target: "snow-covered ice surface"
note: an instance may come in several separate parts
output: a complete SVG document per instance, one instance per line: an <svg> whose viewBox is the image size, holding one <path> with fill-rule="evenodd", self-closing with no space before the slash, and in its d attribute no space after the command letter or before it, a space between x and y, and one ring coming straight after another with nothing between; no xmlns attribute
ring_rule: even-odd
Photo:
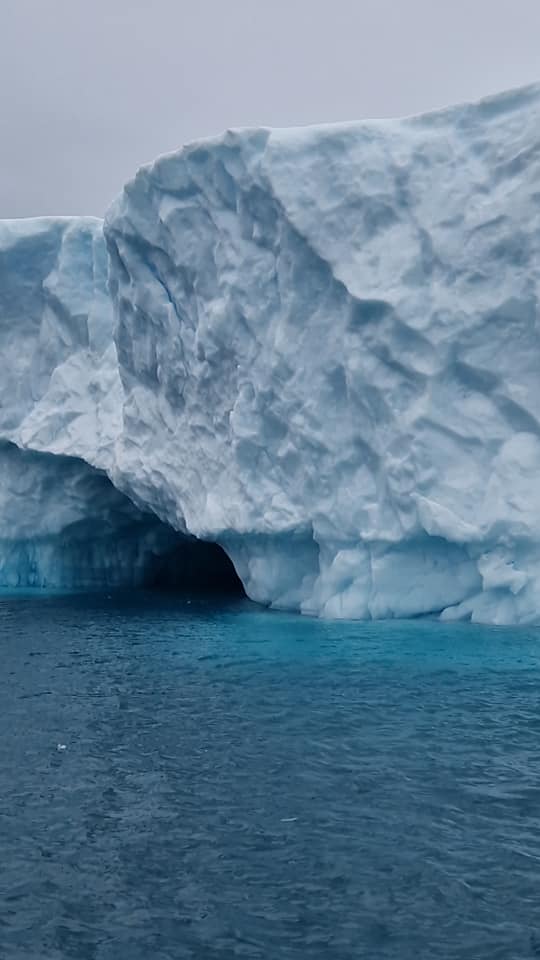
<svg viewBox="0 0 540 960"><path fill-rule="evenodd" d="M540 86L418 117L287 130L234 131L187 147L140 170L111 209L106 221L119 365L125 395L122 429L111 470L115 483L176 528L223 543L252 598L265 603L329 617L402 617L433 613L497 623L540 621L540 345L538 307L540 260Z"/></svg>

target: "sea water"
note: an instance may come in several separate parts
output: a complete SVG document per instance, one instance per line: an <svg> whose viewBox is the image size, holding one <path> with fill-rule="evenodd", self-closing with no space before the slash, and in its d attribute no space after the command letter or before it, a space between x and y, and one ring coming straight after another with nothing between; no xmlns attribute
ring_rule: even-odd
<svg viewBox="0 0 540 960"><path fill-rule="evenodd" d="M540 956L540 630L523 628L502 629L428 622L332 623L264 611L245 601L205 600L144 594L129 596L0 600L0 957L4 960L259 960L355 960L359 958L509 960Z"/></svg>

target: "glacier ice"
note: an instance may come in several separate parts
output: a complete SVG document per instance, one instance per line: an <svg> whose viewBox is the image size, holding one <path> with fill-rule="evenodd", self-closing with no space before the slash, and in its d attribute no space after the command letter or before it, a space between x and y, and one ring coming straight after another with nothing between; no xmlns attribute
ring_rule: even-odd
<svg viewBox="0 0 540 960"><path fill-rule="evenodd" d="M7 223L0 228L0 266L7 251L12 292L0 283L0 345L13 373L0 414L0 438L41 454L71 456L106 474L116 489L176 531L219 543L231 557L249 596L262 603L321 616L358 618L405 617L427 614L497 623L540 622L540 420L538 299L540 266L540 86L416 117L285 130L239 130L190 145L139 170L105 217L106 252L99 221ZM51 253L34 304L30 262L38 234L46 234Z"/></svg>
<svg viewBox="0 0 540 960"><path fill-rule="evenodd" d="M107 289L107 259L101 221L88 218L46 218L42 219L0 222L0 352L3 360L0 405L0 589L84 589L141 584L151 577L159 558L174 550L177 540L175 533L150 514L144 514L111 484L103 472L112 462L114 444L121 427L122 396L113 336L113 313Z"/></svg>
<svg viewBox="0 0 540 960"><path fill-rule="evenodd" d="M540 619L539 520L540 419L538 302L540 261L540 88L535 87L419 117L288 130L228 131L224 136L191 145L140 170L107 215L105 231L110 257L119 367L124 390L123 424L115 454L115 480L172 525L220 542L232 557L250 597L265 603L330 617L401 617L431 613L503 623Z"/></svg>
<svg viewBox="0 0 540 960"><path fill-rule="evenodd" d="M87 589L144 585L156 581L192 585L194 569L199 582L219 583L229 575L217 556L163 524L150 510L142 511L114 487L107 475L113 464L114 448L122 423L122 391L113 336L113 312L107 289L107 257L101 221L87 218L46 218L34 220L0 222L0 352L3 362L0 390L0 590L29 589Z"/></svg>
<svg viewBox="0 0 540 960"><path fill-rule="evenodd" d="M122 392L113 337L113 313L107 286L108 263L101 220L71 217L0 221L0 353L3 362L0 401L0 438L37 451L79 457L94 466L105 469L112 464L114 443L121 427Z"/></svg>

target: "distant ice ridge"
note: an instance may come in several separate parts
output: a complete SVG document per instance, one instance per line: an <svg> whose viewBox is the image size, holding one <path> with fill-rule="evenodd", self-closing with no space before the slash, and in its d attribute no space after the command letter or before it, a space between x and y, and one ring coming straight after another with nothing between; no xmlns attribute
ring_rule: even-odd
<svg viewBox="0 0 540 960"><path fill-rule="evenodd" d="M328 617L405 617L429 614L497 623L540 622L540 345L538 305L540 258L540 87L532 87L420 117L289 130L230 131L216 139L193 144L140 170L105 219L117 350L124 395L122 425L110 471L115 483L175 528L220 541L232 558L251 598L270 605Z"/></svg>

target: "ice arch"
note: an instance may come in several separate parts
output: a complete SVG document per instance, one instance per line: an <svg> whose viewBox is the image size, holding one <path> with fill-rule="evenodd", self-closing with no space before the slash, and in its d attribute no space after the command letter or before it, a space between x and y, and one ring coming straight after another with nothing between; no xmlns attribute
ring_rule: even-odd
<svg viewBox="0 0 540 960"><path fill-rule="evenodd" d="M104 473L75 458L25 451L9 443L0 446L0 589L4 593L18 590L95 590L132 587L150 587L182 591L242 593L241 585L227 556L217 544L200 542L175 531L151 513L142 511L113 486Z"/></svg>

